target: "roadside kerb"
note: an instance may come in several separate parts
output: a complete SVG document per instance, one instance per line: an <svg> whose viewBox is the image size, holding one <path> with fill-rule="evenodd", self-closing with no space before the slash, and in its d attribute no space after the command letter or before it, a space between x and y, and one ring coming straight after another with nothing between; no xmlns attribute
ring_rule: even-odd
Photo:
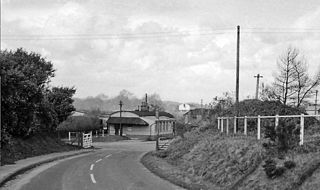
<svg viewBox="0 0 320 190"><path fill-rule="evenodd" d="M29 158L17 161L16 164L10 165L1 166L0 169L0 186L1 188L4 184L13 179L17 176L21 174L38 166L48 163L66 158L83 154L87 154L95 151L91 149L92 150L83 150L75 151L60 153L54 153L47 155L45 155L34 157ZM24 164L18 162L28 162ZM52 155L52 157L49 156ZM31 160L34 159L34 161Z"/></svg>

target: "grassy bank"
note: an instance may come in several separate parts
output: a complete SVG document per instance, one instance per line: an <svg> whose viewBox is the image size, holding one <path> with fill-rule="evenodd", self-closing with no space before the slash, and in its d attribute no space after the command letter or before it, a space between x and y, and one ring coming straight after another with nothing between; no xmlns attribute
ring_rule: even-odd
<svg viewBox="0 0 320 190"><path fill-rule="evenodd" d="M285 161L292 160L296 163L296 167L289 169L285 169L283 175L275 178L268 178L263 167L265 160L271 157L263 146L264 141L258 141L254 138L239 136L225 136L209 127L200 127L184 134L184 138L179 137L174 140L166 151L152 152L145 155L142 159L142 163L150 170L163 178L188 189L319 189L320 185L320 147L317 141L314 145L307 144L286 155L283 158L273 157L279 167L283 167Z"/></svg>
<svg viewBox="0 0 320 190"><path fill-rule="evenodd" d="M2 152L3 164L13 164L15 161L30 157L32 157L55 152L59 152L75 150L79 149L79 147L74 146L65 144L57 138L52 136L44 135L37 135L32 137L23 139L19 138L10 138L8 142L3 147Z"/></svg>

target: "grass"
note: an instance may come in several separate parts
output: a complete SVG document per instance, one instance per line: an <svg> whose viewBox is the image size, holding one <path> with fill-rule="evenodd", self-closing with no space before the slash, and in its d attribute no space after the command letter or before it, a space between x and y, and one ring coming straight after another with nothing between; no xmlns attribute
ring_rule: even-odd
<svg viewBox="0 0 320 190"><path fill-rule="evenodd" d="M319 141L299 147L294 151L280 159L272 155L268 154L263 146L263 141L257 141L255 137L250 137L244 138L237 136L226 136L210 128L204 131L199 128L186 133L182 137L178 137L174 140L166 151L162 151L149 153L143 157L142 162L147 168L161 177L170 181L173 183L188 189L299 189L319 189L320 185L320 152ZM262 166L265 160L271 156L275 159L278 167L283 168L288 161L293 160L297 166L286 168L282 176L272 179L268 178ZM311 188L308 184L313 184Z"/></svg>
<svg viewBox="0 0 320 190"><path fill-rule="evenodd" d="M9 142L3 147L2 152L3 165L9 164L13 164L16 162L15 161L31 157L57 152L69 151L74 150L80 149L79 147L65 144L57 138L52 136L37 135L30 138L25 139L15 138L11 138Z"/></svg>

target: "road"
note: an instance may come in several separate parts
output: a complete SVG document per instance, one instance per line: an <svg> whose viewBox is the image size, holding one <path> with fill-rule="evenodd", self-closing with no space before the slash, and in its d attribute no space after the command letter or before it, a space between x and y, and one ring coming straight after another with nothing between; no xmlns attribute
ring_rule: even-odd
<svg viewBox="0 0 320 190"><path fill-rule="evenodd" d="M101 148L101 149L91 154L83 156L79 156L61 161L56 162L41 166L15 180L14 184L9 187L9 189L36 190L79 190L83 189L98 190L133 190L137 189L142 190L144 189L149 190L163 190L182 189L154 175L143 166L140 162L141 155L146 152L154 149L154 142L126 141L120 141L122 142L108 143L96 143L95 146Z"/></svg>

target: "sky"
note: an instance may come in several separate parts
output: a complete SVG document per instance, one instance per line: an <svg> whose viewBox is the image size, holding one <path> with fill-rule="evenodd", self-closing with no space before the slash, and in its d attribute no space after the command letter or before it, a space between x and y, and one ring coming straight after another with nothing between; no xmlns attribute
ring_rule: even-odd
<svg viewBox="0 0 320 190"><path fill-rule="evenodd" d="M260 81L266 84L272 83L277 67L277 61L289 46L299 48L301 54L308 63L310 75L314 74L320 67L320 0L300 0L174 0L69 0L1 0L1 49L15 49L21 47L28 51L37 52L53 63L57 75L52 79L52 86L74 86L77 90L75 97L83 98L89 96L94 96L102 93L111 96L116 96L123 88L142 98L145 93L158 93L163 100L169 100L181 102L201 102L208 103L216 96L221 96L223 92L230 92L235 91L236 47L236 27L240 24L240 100L255 96L256 79L255 75L260 74L264 77Z"/></svg>

